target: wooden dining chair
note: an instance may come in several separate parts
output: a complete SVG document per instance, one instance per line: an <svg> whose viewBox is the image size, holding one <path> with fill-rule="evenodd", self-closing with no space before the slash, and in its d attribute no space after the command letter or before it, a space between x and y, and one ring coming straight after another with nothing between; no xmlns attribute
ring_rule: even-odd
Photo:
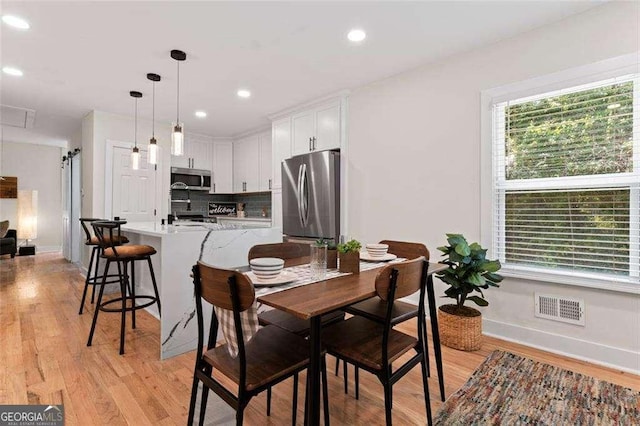
<svg viewBox="0 0 640 426"><path fill-rule="evenodd" d="M432 425L432 420L427 377L427 361L424 322L420 320L425 314L424 298L428 271L428 262L424 257L386 266L377 275L375 283L376 297L387 304L384 317L371 319L360 316L354 316L346 320L323 329L322 341L329 354L376 375L382 384L384 389L386 422L388 426L392 424L392 386L417 364L421 364L424 393L428 423ZM411 295L419 291L420 299L416 318L418 333L418 339L393 329L393 321L397 299ZM411 350L415 350L415 355L398 367L399 358ZM392 363L396 364L393 371Z"/></svg>
<svg viewBox="0 0 640 426"><path fill-rule="evenodd" d="M249 309L255 302L254 287L246 276L239 272L211 267L199 261L193 268L195 291L198 334L198 343L189 411L188 426L193 424L198 386L199 382L203 383L199 424L204 424L209 389L213 390L217 395L236 410L236 425L243 425L243 411L254 396L293 376L293 404L292 425L296 424L297 402L298 374L309 366L309 344L304 338L274 326L261 327L247 342L244 333L243 320L240 315ZM215 307L232 312L233 324L222 325L232 327L235 333L235 346L238 355L233 357L228 349L229 342L216 347L216 339L219 322L216 309L212 310L211 323L206 351L204 351L204 336L203 299ZM237 392L232 392L223 386L212 374L213 370L217 370L237 384ZM326 378L325 357L322 353L322 379L323 383L325 419L329 418ZM270 414L270 393L268 399L267 415Z"/></svg>
<svg viewBox="0 0 640 426"><path fill-rule="evenodd" d="M260 257L274 257L283 259L285 262L285 267L295 266L309 262L310 254L310 245L302 243L283 242L279 243L255 245L249 251L248 260ZM275 309L260 313L258 317L260 325L274 325L303 337L307 337L310 333L310 321L299 318L291 314ZM339 321L344 320L345 315L343 311L336 311L321 316L321 322L323 326L329 325Z"/></svg>
<svg viewBox="0 0 640 426"><path fill-rule="evenodd" d="M374 297L344 308L344 311L350 314L367 318L376 321L382 321L386 314L388 302L378 297ZM384 240L379 243L389 245L388 252L396 255L400 258L414 259L422 256L428 261L430 257L429 251L425 245L421 243L408 242L389 240ZM395 301L393 307L391 325L394 326L411 319L419 316L418 306L414 304L401 301ZM443 371L441 358L437 357L436 361L439 378L442 402L445 400ZM425 333L423 337L424 341L427 342L426 314L418 318L423 321L423 325L422 329ZM356 397L358 397L358 372L356 366L355 379ZM347 369L345 364L344 368L345 392L347 394ZM430 375L429 360L427 352L427 367L428 375ZM440 344L439 340L434 342L434 346ZM338 371L338 364L336 364L336 376Z"/></svg>

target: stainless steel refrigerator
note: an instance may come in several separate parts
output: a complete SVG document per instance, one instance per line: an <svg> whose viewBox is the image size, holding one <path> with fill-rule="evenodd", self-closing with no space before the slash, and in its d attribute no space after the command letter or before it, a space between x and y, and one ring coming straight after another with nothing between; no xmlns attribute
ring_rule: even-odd
<svg viewBox="0 0 640 426"><path fill-rule="evenodd" d="M282 162L282 168L283 233L288 237L309 238L317 239L319 238L332 239L337 242L340 234L340 151L332 151L320 151L293 157Z"/></svg>

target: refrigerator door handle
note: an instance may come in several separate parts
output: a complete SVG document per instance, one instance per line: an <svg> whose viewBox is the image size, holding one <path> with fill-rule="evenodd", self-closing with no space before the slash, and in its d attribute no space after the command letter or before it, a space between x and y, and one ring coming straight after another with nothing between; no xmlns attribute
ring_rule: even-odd
<svg viewBox="0 0 640 426"><path fill-rule="evenodd" d="M309 187L308 182L307 165L303 163L301 167L302 169L302 178L301 189L302 189L301 193L302 201L301 199L302 209L302 218L303 226L307 227L309 220Z"/></svg>
<svg viewBox="0 0 640 426"><path fill-rule="evenodd" d="M303 170L304 164L299 166L297 184L297 189L296 193L298 212L298 218L300 222L301 228L305 226L303 219L302 208L302 180Z"/></svg>

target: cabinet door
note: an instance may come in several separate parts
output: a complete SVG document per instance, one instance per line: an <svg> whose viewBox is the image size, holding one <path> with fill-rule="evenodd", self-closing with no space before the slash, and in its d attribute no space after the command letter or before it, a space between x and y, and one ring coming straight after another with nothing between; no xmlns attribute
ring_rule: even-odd
<svg viewBox="0 0 640 426"><path fill-rule="evenodd" d="M281 173L281 164L283 160L291 157L291 118L287 118L273 123L272 128L272 189L281 188L282 184Z"/></svg>
<svg viewBox="0 0 640 426"><path fill-rule="evenodd" d="M272 191L272 202L271 209L272 227L282 229L283 224L282 203L282 194L281 189L277 189Z"/></svg>
<svg viewBox="0 0 640 426"><path fill-rule="evenodd" d="M210 193L233 193L233 144L229 141L219 141L213 143L212 181L212 185Z"/></svg>
<svg viewBox="0 0 640 426"><path fill-rule="evenodd" d="M254 135L246 139L246 145L244 149L245 161L244 169L245 171L245 181L246 183L245 188L246 192L253 192L260 191L260 135Z"/></svg>
<svg viewBox="0 0 640 426"><path fill-rule="evenodd" d="M243 192L244 185L246 173L245 170L246 163L245 159L246 155L246 139L241 139L233 142L233 192Z"/></svg>
<svg viewBox="0 0 640 426"><path fill-rule="evenodd" d="M260 149L259 156L260 165L259 169L260 173L259 186L259 191L268 191L272 189L273 184L272 175L272 146L271 131L260 134L259 142Z"/></svg>
<svg viewBox="0 0 640 426"><path fill-rule="evenodd" d="M184 143L185 143L183 156L175 156L171 155L171 166L174 167L186 168L190 168L191 164L190 156L188 150L188 140L185 139Z"/></svg>
<svg viewBox="0 0 640 426"><path fill-rule="evenodd" d="M316 111L316 136L314 147L316 151L338 148L340 148L340 132L341 128L340 123L341 119L340 110L340 104L334 104L319 108Z"/></svg>
<svg viewBox="0 0 640 426"><path fill-rule="evenodd" d="M189 140L189 156L192 160L191 159L191 164L192 168L199 169L209 170L211 166L211 143L207 141L202 141L195 139Z"/></svg>
<svg viewBox="0 0 640 426"><path fill-rule="evenodd" d="M306 153L311 151L311 144L310 140L315 134L315 116L314 111L307 111L302 113L294 115L292 119L293 145L292 150L294 156Z"/></svg>

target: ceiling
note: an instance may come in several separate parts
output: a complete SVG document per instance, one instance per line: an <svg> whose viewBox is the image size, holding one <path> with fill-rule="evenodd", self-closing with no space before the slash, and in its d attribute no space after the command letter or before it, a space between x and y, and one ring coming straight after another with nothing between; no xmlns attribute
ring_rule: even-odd
<svg viewBox="0 0 640 426"><path fill-rule="evenodd" d="M176 119L176 62L168 56L171 49L183 49L189 57L180 67L181 116L188 131L217 136L230 136L268 124L268 114L344 89L355 88L437 59L504 39L600 5L600 1L406 2L120 2L2 2L2 13L19 15L31 23L30 31L18 31L2 23L1 36L2 63L23 69L24 77L1 76L2 104L36 109L39 116L58 123L68 122L70 128L77 129L81 118L92 109L132 115L133 103L127 92L139 89L145 96L140 103L140 117L151 118L151 83L145 77L149 71L163 76L156 88L156 120L169 122ZM347 31L358 26L367 32L367 39L359 45L352 45L346 38ZM253 94L249 100L236 97L238 88L249 88ZM199 109L209 113L206 119L197 119L193 113Z"/></svg>

